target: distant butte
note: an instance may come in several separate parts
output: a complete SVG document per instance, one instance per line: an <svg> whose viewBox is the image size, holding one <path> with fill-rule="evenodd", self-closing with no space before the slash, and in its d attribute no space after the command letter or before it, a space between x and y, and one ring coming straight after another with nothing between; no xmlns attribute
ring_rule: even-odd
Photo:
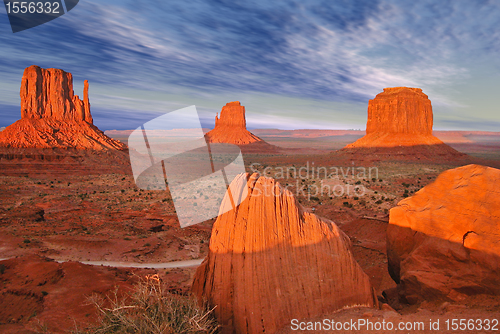
<svg viewBox="0 0 500 334"><path fill-rule="evenodd" d="M91 114L88 93L89 86L88 81L84 81L84 95L82 101L78 96L74 95L72 74L59 69L43 69L34 65L25 69L22 79L20 92L21 102L21 119L0 132L0 147L15 148L67 148L101 150L105 149L126 150L126 145L108 137L93 124L93 119Z"/></svg>
<svg viewBox="0 0 500 334"><path fill-rule="evenodd" d="M409 160L431 160L437 158L448 160L456 160L468 157L445 144L432 134L433 122L433 114L431 102L421 88L396 87L387 88L368 103L368 117L366 135L355 142L346 146L342 151L347 153L372 155L381 155L398 159Z"/></svg>
<svg viewBox="0 0 500 334"><path fill-rule="evenodd" d="M245 145L258 142L262 142L263 140L248 131L246 127L245 107L241 106L240 102L236 101L227 103L222 109L220 115L216 115L215 120L215 128L206 134L208 140L212 143L226 143L238 145Z"/></svg>

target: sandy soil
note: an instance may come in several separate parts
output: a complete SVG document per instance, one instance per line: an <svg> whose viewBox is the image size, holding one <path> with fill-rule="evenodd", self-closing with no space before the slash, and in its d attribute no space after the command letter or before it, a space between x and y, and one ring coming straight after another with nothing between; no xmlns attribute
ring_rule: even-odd
<svg viewBox="0 0 500 334"><path fill-rule="evenodd" d="M47 326L51 332L64 332L78 322L92 322L96 311L83 303L90 293L106 294L116 285L130 287L136 276L159 272L173 291L187 294L195 268L147 269L115 268L87 265L75 262L58 263L54 261L88 261L150 264L203 259L207 253L213 220L184 229L180 228L170 194L166 191L148 191L137 189L129 169L115 165L120 159L84 158L61 158L56 161L45 161L39 157L9 158L3 157L0 162L0 258L18 258L0 262L0 333L37 333ZM353 161L330 153L353 140L357 133L281 133L269 131L265 133L254 132L273 145L302 149L266 154L250 153L244 156L247 171L260 173L275 178L297 195L298 199L308 210L333 221L351 238L355 257L370 278L379 295L382 304L386 304L382 310L352 309L325 316L339 320L357 319L411 321L440 321L442 331L446 320L456 317L470 319L499 318L500 300L486 296L473 297L460 303L430 302L412 306L399 304L383 291L391 291L395 284L388 275L385 251L385 235L388 219L388 210L400 201L431 182L443 171L458 166L444 162L418 163L363 160ZM470 151L484 163L494 166L500 161L500 145L496 134L448 134L458 150ZM89 283L84 277L99 277L99 284ZM429 329L419 333L435 333ZM307 153L310 146L316 149Z"/></svg>

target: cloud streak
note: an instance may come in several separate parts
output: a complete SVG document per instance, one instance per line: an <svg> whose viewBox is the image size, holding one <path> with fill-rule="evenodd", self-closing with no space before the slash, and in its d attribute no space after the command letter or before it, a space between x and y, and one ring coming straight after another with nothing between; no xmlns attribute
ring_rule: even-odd
<svg viewBox="0 0 500 334"><path fill-rule="evenodd" d="M500 6L496 1L464 2L447 0L437 3L433 1L347 1L262 1L196 0L188 2L176 1L100 1L81 2L72 12L52 22L21 34L1 34L2 52L2 85L15 79L17 85L21 69L34 63L44 67L59 67L72 72L76 79L89 79L99 90L93 104L102 101L101 109L130 111L141 105L144 112L155 112L178 105L185 106L190 97L194 100L205 99L218 102L217 96L258 96L263 93L285 98L292 97L338 103L365 103L385 87L403 85L421 87L431 98L436 108L456 108L462 114L471 103L458 100L460 92L455 83L474 78L474 66L479 62L497 69L500 64L497 55L500 50ZM119 89L128 91L165 93L165 98L148 102L138 96L129 98L111 92ZM13 104L12 90L4 90L0 103ZM355 107L361 125L366 114ZM296 109L296 119L305 119ZM8 26L0 21L1 30Z"/></svg>

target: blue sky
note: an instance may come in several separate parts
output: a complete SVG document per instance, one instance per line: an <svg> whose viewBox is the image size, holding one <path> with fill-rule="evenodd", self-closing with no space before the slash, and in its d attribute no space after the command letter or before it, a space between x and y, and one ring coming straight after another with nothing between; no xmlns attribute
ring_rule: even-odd
<svg viewBox="0 0 500 334"><path fill-rule="evenodd" d="M246 106L248 127L290 129L313 128L342 129L365 129L367 102L386 87L401 86L420 87L430 98L434 107L435 129L478 130L500 131L500 114L498 104L500 84L500 1L468 1L464 0L422 1L381 0L267 1L212 0L175 1L81 0L72 11L46 24L15 34L11 32L5 10L0 8L0 126L6 126L20 118L19 86L24 68L31 65L60 68L74 74L76 94L81 95L85 78L90 81L90 100L96 125L103 129L131 129L161 114L191 105L197 105L204 126L212 128L214 115L226 102L238 100Z"/></svg>

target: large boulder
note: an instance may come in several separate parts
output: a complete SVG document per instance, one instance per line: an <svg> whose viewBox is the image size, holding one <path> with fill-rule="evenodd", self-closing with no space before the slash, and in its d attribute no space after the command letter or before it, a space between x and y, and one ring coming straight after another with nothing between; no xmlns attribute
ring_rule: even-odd
<svg viewBox="0 0 500 334"><path fill-rule="evenodd" d="M240 189L247 186L248 196L237 208L219 216L213 227L208 256L197 270L192 289L201 300L207 300L213 306L225 333L273 333L294 319L310 318L348 307L361 306L377 306L377 298L367 276L354 259L349 238L332 222L305 211L291 192L272 179L253 174L247 181L248 175L242 174L232 182L230 189ZM227 195L221 206L230 205L232 199ZM246 193L239 190L231 193L236 194Z"/></svg>
<svg viewBox="0 0 500 334"><path fill-rule="evenodd" d="M390 211L390 220L387 232L387 250L390 274L399 286L400 293L411 303L424 299L446 298L455 300L468 295L482 293L500 295L500 170L477 165L469 165L444 172L431 184L423 188L413 196L403 200Z"/></svg>

